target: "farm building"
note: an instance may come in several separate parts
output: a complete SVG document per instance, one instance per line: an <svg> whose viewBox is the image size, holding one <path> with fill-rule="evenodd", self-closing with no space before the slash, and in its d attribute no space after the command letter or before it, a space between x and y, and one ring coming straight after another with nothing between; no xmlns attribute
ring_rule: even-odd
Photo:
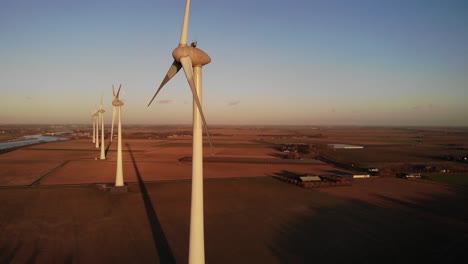
<svg viewBox="0 0 468 264"><path fill-rule="evenodd" d="M307 175L305 176L300 176L301 181L304 182L310 182L321 181L321 178L318 176Z"/></svg>
<svg viewBox="0 0 468 264"><path fill-rule="evenodd" d="M357 145L345 144L337 143L339 144L328 144L328 146L332 147L334 149L362 149L365 147Z"/></svg>

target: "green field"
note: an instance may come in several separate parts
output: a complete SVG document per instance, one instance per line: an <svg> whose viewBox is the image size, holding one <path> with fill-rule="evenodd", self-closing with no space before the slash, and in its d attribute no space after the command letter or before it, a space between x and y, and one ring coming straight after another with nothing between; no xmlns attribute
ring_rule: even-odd
<svg viewBox="0 0 468 264"><path fill-rule="evenodd" d="M442 183L453 184L468 186L468 173L439 173L435 174L423 175L429 180Z"/></svg>
<svg viewBox="0 0 468 264"><path fill-rule="evenodd" d="M448 148L437 146L420 146L416 147L403 145L401 146L374 146L366 147L363 149L344 149L328 150L324 155L339 162L359 164L364 163L397 163L420 162L442 162L445 155L461 156L468 155L467 150L450 149Z"/></svg>
<svg viewBox="0 0 468 264"><path fill-rule="evenodd" d="M431 148L418 148L403 146L399 147L391 146L389 147L354 149L338 149L328 152L327 155L333 159L341 162L358 164L363 163L384 163L407 162L426 162L434 159L438 152L437 149Z"/></svg>
<svg viewBox="0 0 468 264"><path fill-rule="evenodd" d="M0 142L5 142L9 140L15 139L15 136L14 136L10 134L0 134Z"/></svg>

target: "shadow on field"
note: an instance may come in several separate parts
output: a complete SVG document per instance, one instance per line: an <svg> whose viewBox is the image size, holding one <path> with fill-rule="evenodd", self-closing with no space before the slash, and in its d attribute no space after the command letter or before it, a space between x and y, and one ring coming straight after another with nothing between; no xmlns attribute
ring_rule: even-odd
<svg viewBox="0 0 468 264"><path fill-rule="evenodd" d="M278 153L272 152L274 153L270 153L269 156L270 156L283 159L287 156L286 155L282 153Z"/></svg>
<svg viewBox="0 0 468 264"><path fill-rule="evenodd" d="M19 245L17 245L13 247L15 248L10 248L9 246L2 248L0 252L0 263L12 263L14 258L21 246Z"/></svg>
<svg viewBox="0 0 468 264"><path fill-rule="evenodd" d="M274 175L282 177L293 178L298 178L305 175L303 174L305 173L298 173L286 170L282 170L281 172L275 173L274 174Z"/></svg>
<svg viewBox="0 0 468 264"><path fill-rule="evenodd" d="M465 250L468 246L468 224L467 219L468 211L462 207L467 195L463 190L455 190L454 195L443 195L427 196L423 199L415 200L409 203L393 199L395 207L387 208L352 199L337 199L334 203L324 204L316 203L308 206L308 211L297 219L282 225L278 228L274 239L269 247L280 263L389 263L468 263L468 255ZM450 210L458 210L456 214ZM385 200L389 197L380 197Z"/></svg>
<svg viewBox="0 0 468 264"><path fill-rule="evenodd" d="M9 251L8 247L0 249L0 263L17 263L21 262L26 263L36 263L37 256L38 256L40 252L37 246L35 247L33 252L27 259L15 258L18 254L22 247L28 247L26 246L21 244L17 244L15 247L10 250Z"/></svg>
<svg viewBox="0 0 468 264"><path fill-rule="evenodd" d="M454 196L440 195L435 196L431 199L422 199L402 200L378 194L374 194L374 196L385 201L392 203L397 206L406 210L412 210L417 212L420 214L425 214L434 215L440 217L446 217L463 222L468 223L468 210L464 201L468 201L468 187L454 187L451 189L455 194ZM466 233L468 239L468 232L467 234Z"/></svg>
<svg viewBox="0 0 468 264"><path fill-rule="evenodd" d="M138 183L140 188L142 197L145 207L147 215L149 221L151 226L152 234L157 253L159 257L160 263L175 263L176 261L163 230L153 205L145 184L142 179L132 151L130 145L127 143L126 145L130 154L135 171L138 179Z"/></svg>
<svg viewBox="0 0 468 264"><path fill-rule="evenodd" d="M349 176L350 174L349 172L338 170L326 170L326 172L327 172L334 175L343 176Z"/></svg>
<svg viewBox="0 0 468 264"><path fill-rule="evenodd" d="M107 157L109 149L112 143L110 140L109 141L105 150L105 156Z"/></svg>

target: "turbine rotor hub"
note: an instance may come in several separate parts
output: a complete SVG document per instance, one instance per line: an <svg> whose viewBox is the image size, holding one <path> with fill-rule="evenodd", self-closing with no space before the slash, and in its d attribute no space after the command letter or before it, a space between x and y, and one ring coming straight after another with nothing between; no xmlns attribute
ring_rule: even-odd
<svg viewBox="0 0 468 264"><path fill-rule="evenodd" d="M211 62L211 58L202 50L196 47L184 45L179 45L173 52L172 54L175 61L180 62L181 57L190 57L193 66L202 66L207 64Z"/></svg>
<svg viewBox="0 0 468 264"><path fill-rule="evenodd" d="M121 101L117 99L116 99L112 101L112 105L115 106L121 106L125 104Z"/></svg>

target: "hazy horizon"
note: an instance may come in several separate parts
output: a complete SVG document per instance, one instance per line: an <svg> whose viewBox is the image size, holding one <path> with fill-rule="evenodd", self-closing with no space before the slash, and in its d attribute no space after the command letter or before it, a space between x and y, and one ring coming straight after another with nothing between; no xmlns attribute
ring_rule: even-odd
<svg viewBox="0 0 468 264"><path fill-rule="evenodd" d="M215 129L233 127L233 128L244 127L261 127L270 128L274 127L291 128L305 128L309 129L329 127L340 128L352 127L373 128L438 128L461 129L468 129L468 126L452 126L448 125L444 126L436 125L354 125L332 124L327 125L299 124L292 124L288 125L280 124L211 124L208 129ZM3 126L7 127L10 126L70 126L89 127L89 129L92 129L92 122L88 123L8 123L0 124L0 128ZM186 127L192 129L192 123L168 124L162 124L140 123L128 123L126 124L122 124L122 128L135 126L164 127ZM112 123L105 123L105 127L110 127Z"/></svg>
<svg viewBox="0 0 468 264"><path fill-rule="evenodd" d="M203 68L203 104L208 126L227 125L388 126L417 126L464 127L468 125L468 30L468 1L339 1L237 1L225 2L192 0L188 41L198 41L198 46L211 56L212 62ZM112 112L112 85L123 83L123 124L173 125L192 124L192 97L184 76L181 72L169 82L151 106L146 107L173 60L171 54L179 40L185 1L88 1L6 1L0 5L0 88L0 124L91 124L91 112L96 109L103 94L106 124L110 123Z"/></svg>

